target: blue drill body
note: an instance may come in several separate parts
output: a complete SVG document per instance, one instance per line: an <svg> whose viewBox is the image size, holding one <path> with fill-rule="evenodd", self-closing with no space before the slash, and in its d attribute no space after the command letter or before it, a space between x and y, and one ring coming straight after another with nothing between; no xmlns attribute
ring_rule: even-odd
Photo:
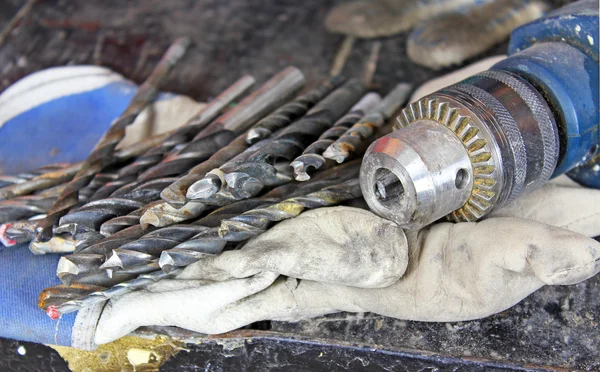
<svg viewBox="0 0 600 372"><path fill-rule="evenodd" d="M599 121L599 21L598 2L593 0L582 0L569 5L549 14L545 17L515 29L512 34L509 46L509 57L495 65L492 69L509 71L522 77L535 87L543 96L553 111L560 135L560 149L558 163L554 171L553 177L571 171L569 175L581 183L591 187L600 188L600 175L597 163L598 146L600 142Z"/></svg>

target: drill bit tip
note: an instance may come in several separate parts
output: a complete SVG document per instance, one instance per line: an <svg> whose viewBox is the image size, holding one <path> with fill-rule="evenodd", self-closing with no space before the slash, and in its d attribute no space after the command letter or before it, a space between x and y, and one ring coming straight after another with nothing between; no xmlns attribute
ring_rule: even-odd
<svg viewBox="0 0 600 372"><path fill-rule="evenodd" d="M257 128L251 128L248 132L246 139L247 143L252 144L253 144L271 135L271 131L265 128L259 127L255 127Z"/></svg>
<svg viewBox="0 0 600 372"><path fill-rule="evenodd" d="M196 199L209 198L220 190L222 185L221 180L217 175L210 174L201 180L196 182L189 187L186 195L187 199Z"/></svg>
<svg viewBox="0 0 600 372"><path fill-rule="evenodd" d="M244 199L249 198L257 194L263 189L264 185L261 181L245 173L239 172L232 172L225 176L226 181L229 186L229 192L237 199Z"/></svg>
<svg viewBox="0 0 600 372"><path fill-rule="evenodd" d="M298 181L308 181L311 177L308 173L308 171L311 167L315 169L320 169L324 165L326 161L324 157L320 155L316 154L303 154L297 158L289 165L294 169L295 179Z"/></svg>
<svg viewBox="0 0 600 372"><path fill-rule="evenodd" d="M165 202L156 204L152 207L147 209L140 219L140 224L147 226L150 225L158 227L162 227L171 225L191 219L202 214L207 208L205 204L198 202L190 201L181 208L174 208Z"/></svg>
<svg viewBox="0 0 600 372"><path fill-rule="evenodd" d="M347 149L344 143L336 142L326 149L323 155L325 158L333 160L340 164L344 162L350 155L350 151L354 149Z"/></svg>
<svg viewBox="0 0 600 372"><path fill-rule="evenodd" d="M49 253L70 253L74 251L76 247L75 242L72 238L70 238L59 236L55 236L45 242L36 240L32 240L29 246L30 251L34 254L39 255Z"/></svg>

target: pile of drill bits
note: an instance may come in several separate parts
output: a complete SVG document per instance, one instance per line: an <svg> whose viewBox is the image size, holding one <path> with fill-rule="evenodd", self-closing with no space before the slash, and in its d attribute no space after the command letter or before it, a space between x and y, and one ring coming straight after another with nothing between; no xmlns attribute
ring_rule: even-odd
<svg viewBox="0 0 600 372"><path fill-rule="evenodd" d="M251 76L243 76L208 104L186 123L171 132L150 138L127 148L116 150L126 128L158 94L160 83L183 54L188 42L182 39L173 44L121 116L116 119L85 161L75 164L55 164L13 176L0 176L0 241L6 246L29 242L30 250L36 254L69 253L60 258L56 273L62 284L41 292L38 305L53 318L176 275L188 265L228 249L239 249L245 241L263 233L279 221L295 217L305 210L335 205L361 197L358 179L362 153L375 136L391 126L385 124L406 101L411 87L401 83L383 99L358 80L335 75L296 97L305 82L304 75L294 67L287 68L244 97L255 82Z"/></svg>

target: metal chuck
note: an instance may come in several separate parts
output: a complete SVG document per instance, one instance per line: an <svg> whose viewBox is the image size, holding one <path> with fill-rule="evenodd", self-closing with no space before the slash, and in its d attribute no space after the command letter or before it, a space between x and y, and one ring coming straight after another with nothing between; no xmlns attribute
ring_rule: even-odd
<svg viewBox="0 0 600 372"><path fill-rule="evenodd" d="M508 72L490 70L473 76L459 83L429 95L407 106L398 118L397 130L375 141L368 149L361 168L361 188L365 199L374 212L409 229L418 229L446 216L453 221L475 221L520 195L538 188L551 177L559 157L559 134L551 109L538 91L521 77Z"/></svg>

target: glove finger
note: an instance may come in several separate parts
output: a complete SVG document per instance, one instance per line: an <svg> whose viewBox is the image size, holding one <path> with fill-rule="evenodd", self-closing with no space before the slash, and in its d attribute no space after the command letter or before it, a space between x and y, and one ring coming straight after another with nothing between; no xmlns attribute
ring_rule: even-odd
<svg viewBox="0 0 600 372"><path fill-rule="evenodd" d="M281 223L251 241L241 250L224 252L217 256L205 259L187 268L178 278L185 279L201 279L222 280L248 277L264 271L275 272L289 277L372 288L390 285L399 279L407 268L407 242L403 231L399 226L368 211L355 208L337 207L319 209L305 213L296 218Z"/></svg>
<svg viewBox="0 0 600 372"><path fill-rule="evenodd" d="M552 183L530 193L491 213L489 218L504 217L519 217L562 228L591 237L600 235L600 191L582 187L562 186L565 182L560 182L559 185Z"/></svg>
<svg viewBox="0 0 600 372"><path fill-rule="evenodd" d="M457 321L477 319L497 313L512 306L545 284L573 284L594 276L600 271L600 243L578 234L530 221L509 218L484 221L480 223L438 224L421 232L419 256L411 264L403 278L389 287L367 290L356 288L302 282L294 293L299 313L309 313L317 307L350 311L367 311L402 319L422 321ZM323 296L329 300L323 303Z"/></svg>
<svg viewBox="0 0 600 372"><path fill-rule="evenodd" d="M274 273L262 273L251 278L230 280L226 282L213 282L209 284L202 282L194 284L189 281L179 281L182 289L178 289L173 280L168 284L170 291L151 292L146 290L136 291L111 300L105 307L98 322L95 335L95 344L102 344L115 340L133 331L138 327L147 325L176 326L186 329L197 330L196 324L201 324L207 322L213 312L231 303L265 289L279 276Z"/></svg>

